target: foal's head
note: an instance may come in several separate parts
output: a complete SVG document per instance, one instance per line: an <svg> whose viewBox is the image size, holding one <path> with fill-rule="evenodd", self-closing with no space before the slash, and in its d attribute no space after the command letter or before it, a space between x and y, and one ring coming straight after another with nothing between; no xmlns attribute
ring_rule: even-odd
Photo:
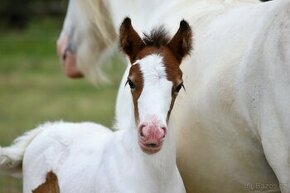
<svg viewBox="0 0 290 193"><path fill-rule="evenodd" d="M131 66L127 82L131 89L134 107L135 122L138 130L138 134L139 144L142 150L147 153L157 153L161 148L168 129L167 126L171 111L178 93L183 86L182 73L180 66L182 59L190 53L192 42L192 35L190 26L184 20L180 22L180 26L177 32L171 40L168 38L167 34L163 28L153 31L142 39L140 37L131 25L131 20L127 17L120 26L120 45L122 49L129 58L131 63Z"/></svg>

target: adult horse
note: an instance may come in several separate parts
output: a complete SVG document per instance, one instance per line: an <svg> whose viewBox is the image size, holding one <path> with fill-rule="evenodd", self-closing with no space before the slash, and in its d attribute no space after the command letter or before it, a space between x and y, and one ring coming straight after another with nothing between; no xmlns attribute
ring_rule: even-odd
<svg viewBox="0 0 290 193"><path fill-rule="evenodd" d="M182 68L184 75L184 83L187 92L182 94L176 102L178 107L173 112L177 133L177 159L179 168L188 192L208 193L277 192L290 193L289 150L289 131L290 97L290 69L289 65L290 53L290 26L289 1L281 0L264 3L243 0L229 1L216 0L168 1L145 1L141 0L133 2L128 0L120 1L72 1L78 11L69 8L59 45L61 55L68 56L63 58L68 66L78 66L83 73L95 80L99 73L95 74L89 67L98 69L99 65L89 62L91 57L82 57L94 50L99 50L93 53L101 57L111 45L107 40L114 41L115 36L111 29L116 29L124 16L129 16L136 21L136 28L142 31L149 29L161 22L170 28L172 33L178 20L185 17L195 29L195 48L190 59L186 60ZM128 74L128 66L121 84L118 95L116 111L116 123L119 128L124 128L128 125L125 118L129 112L126 101L130 94L123 88ZM72 15L82 13L82 17L86 17L86 22L74 22ZM104 25L100 25L102 21L106 21ZM66 34L73 34L66 38ZM76 55L76 61L72 58Z"/></svg>
<svg viewBox="0 0 290 193"><path fill-rule="evenodd" d="M135 2L111 0L105 3L101 1L87 1L91 3L77 2L90 13L96 13L97 17L90 20L97 30L109 35L112 27L116 29L124 15L129 15L137 21L138 29L146 29L150 26L161 22L175 30L174 23L182 17L190 21L195 30L195 49L191 57L183 67L187 92L181 96L182 100L177 100L178 108L173 112L177 128L177 155L179 167L188 192L218 192L225 193L253 191L272 192L290 192L289 151L289 140L290 124L288 118L290 101L288 97L290 93L289 82L290 33L290 1L275 1L261 4L257 1L209 1L194 0L190 1L144 1L140 0ZM118 128L126 127L125 117L128 113L126 99L129 94L123 88L124 78L119 89L116 111L116 117ZM108 26L99 24L101 18L100 9L110 15L103 15ZM70 27L64 25L63 32L72 31ZM65 24L71 18L67 16ZM87 5L93 5L91 10ZM95 46L99 48L97 40ZM124 76L128 74L128 67Z"/></svg>

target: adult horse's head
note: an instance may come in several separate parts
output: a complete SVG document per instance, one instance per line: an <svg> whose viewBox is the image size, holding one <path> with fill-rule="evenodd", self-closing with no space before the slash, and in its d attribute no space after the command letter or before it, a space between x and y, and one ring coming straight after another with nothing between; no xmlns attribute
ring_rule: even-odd
<svg viewBox="0 0 290 193"><path fill-rule="evenodd" d="M157 30L153 30L150 35L146 35L142 40L132 26L130 18L126 18L121 25L120 30L120 45L123 51L130 58L131 66L127 82L131 89L132 96L134 107L134 113L136 126L138 130L138 136L139 144L142 150L147 153L155 153L160 150L168 130L168 123L173 105L179 91L183 86L182 73L180 69L180 65L184 57L189 54L192 46L192 34L190 26L184 20L180 22L180 26L177 32L171 40L168 38L167 34L163 28Z"/></svg>
<svg viewBox="0 0 290 193"><path fill-rule="evenodd" d="M80 0L70 0L69 3L62 31L57 41L57 51L63 65L65 74L72 78L77 78L85 76L95 83L104 78L102 75L100 67L103 61L102 60L106 54L106 50L110 47L115 38L115 35L109 14L102 0L88 0L84 1Z"/></svg>

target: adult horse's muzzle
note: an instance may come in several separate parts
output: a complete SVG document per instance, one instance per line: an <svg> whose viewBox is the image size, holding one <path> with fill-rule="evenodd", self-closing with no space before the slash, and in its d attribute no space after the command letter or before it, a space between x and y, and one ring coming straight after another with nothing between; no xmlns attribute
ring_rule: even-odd
<svg viewBox="0 0 290 193"><path fill-rule="evenodd" d="M64 72L68 77L73 78L81 78L83 77L83 73L77 68L77 64L76 55L72 50L69 45L67 37L61 36L60 37L57 41L57 52L59 56L64 67Z"/></svg>
<svg viewBox="0 0 290 193"><path fill-rule="evenodd" d="M141 123L139 127L138 128L138 141L139 145L143 152L147 153L148 154L153 154L158 152L161 150L163 143L165 137L167 132L167 128L165 126L161 126L158 124L154 122L152 123Z"/></svg>

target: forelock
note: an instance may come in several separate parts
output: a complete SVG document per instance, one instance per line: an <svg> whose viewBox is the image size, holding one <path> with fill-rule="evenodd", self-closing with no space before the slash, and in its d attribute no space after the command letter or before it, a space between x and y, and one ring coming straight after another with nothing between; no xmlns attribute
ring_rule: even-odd
<svg viewBox="0 0 290 193"><path fill-rule="evenodd" d="M168 33L163 26L159 26L161 27L151 30L152 31L148 34L144 33L144 37L143 40L147 47L148 46L154 46L158 48L161 48L159 47L167 45L170 40Z"/></svg>

